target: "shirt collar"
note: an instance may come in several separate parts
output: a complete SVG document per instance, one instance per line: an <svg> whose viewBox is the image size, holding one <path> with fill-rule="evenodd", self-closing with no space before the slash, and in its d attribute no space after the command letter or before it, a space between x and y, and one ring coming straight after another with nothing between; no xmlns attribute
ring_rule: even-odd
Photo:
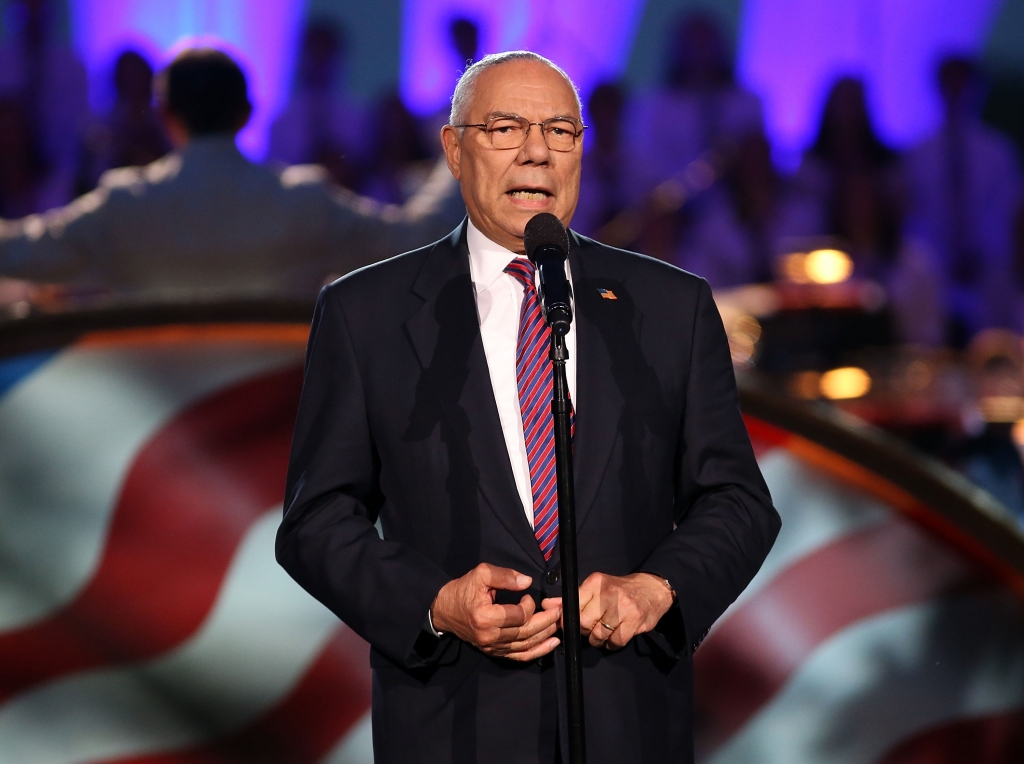
<svg viewBox="0 0 1024 764"><path fill-rule="evenodd" d="M491 241L475 227L471 220L468 220L467 241L470 258L471 277L478 292L489 289L504 272L505 268L517 254Z"/></svg>

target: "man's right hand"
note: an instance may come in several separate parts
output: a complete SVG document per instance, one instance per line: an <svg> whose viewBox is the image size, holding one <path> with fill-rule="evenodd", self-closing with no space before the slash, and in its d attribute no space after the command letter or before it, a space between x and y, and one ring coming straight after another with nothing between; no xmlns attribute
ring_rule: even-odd
<svg viewBox="0 0 1024 764"><path fill-rule="evenodd" d="M531 584L532 578L511 569L482 563L461 577L451 581L439 591L430 610L434 628L442 632L451 632L490 655L499 656L519 661L529 661L551 652L561 641L554 636L561 614L561 599L544 599L541 611L536 611L535 601L526 593L517 605L502 605L494 603L496 590L523 591Z"/></svg>

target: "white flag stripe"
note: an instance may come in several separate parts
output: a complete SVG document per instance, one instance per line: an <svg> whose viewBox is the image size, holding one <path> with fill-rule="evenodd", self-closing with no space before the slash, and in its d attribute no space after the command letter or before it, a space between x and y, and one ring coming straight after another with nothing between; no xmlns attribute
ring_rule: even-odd
<svg viewBox="0 0 1024 764"><path fill-rule="evenodd" d="M984 593L904 608L859 622L824 643L803 664L784 689L711 759L712 764L790 764L809 761L818 764L874 764L889 750L920 731L958 719L1024 708L1024 629L1020 601L1009 592L991 591Z"/></svg>
<svg viewBox="0 0 1024 764"><path fill-rule="evenodd" d="M810 466L783 448L776 448L759 458L759 465L782 521L782 527L773 547L757 575L730 608L716 623L716 627L727 619L730 612L757 595L780 573L795 562L841 538L884 522L893 516L886 505L856 489L836 483L835 479Z"/></svg>
<svg viewBox="0 0 1024 764"><path fill-rule="evenodd" d="M205 395L250 376L299 362L303 354L298 346L236 343L121 348L97 347L69 348L0 398L0 558L0 630L9 630L36 621L72 599L92 576L100 558L110 517L126 474L141 447L180 410Z"/></svg>
<svg viewBox="0 0 1024 764"><path fill-rule="evenodd" d="M371 715L368 711L342 738L329 754L321 760L320 764L373 764L374 760L372 744Z"/></svg>
<svg viewBox="0 0 1024 764"><path fill-rule="evenodd" d="M279 507L262 516L248 532L233 561L213 611L193 639L161 658L126 667L88 672L58 680L21 695L0 708L0 764L67 764L166 751L199 744L234 730L278 703L290 690L341 625L337 618L298 587L274 561L274 539L280 520Z"/></svg>

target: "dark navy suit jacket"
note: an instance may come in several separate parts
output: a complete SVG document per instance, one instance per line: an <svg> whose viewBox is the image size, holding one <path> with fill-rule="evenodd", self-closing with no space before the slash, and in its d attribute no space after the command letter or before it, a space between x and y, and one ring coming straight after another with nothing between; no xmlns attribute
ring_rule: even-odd
<svg viewBox="0 0 1024 764"><path fill-rule="evenodd" d="M463 222L447 239L353 273L323 289L316 308L289 471L285 511L277 542L277 559L301 585L370 643L373 672L373 737L377 764L421 762L508 764L552 763L560 724L564 726L564 677L560 653L526 665L490 657L449 634L437 639L425 629L425 616L440 587L484 561L532 575L535 599L560 595L558 555L545 562L519 499L497 411L480 334ZM669 579L679 599L655 630L615 652L585 646L583 654L588 761L595 764L691 762L692 654L713 623L752 579L770 549L780 524L752 451L740 414L726 335L706 281L661 262L609 247L572 233L569 257L576 305L577 389L574 456L580 576L649 571Z"/></svg>

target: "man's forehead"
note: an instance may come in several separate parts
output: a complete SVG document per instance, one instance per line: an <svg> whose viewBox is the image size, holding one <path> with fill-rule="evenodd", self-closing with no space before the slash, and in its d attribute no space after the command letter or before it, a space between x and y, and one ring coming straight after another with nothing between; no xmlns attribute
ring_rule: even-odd
<svg viewBox="0 0 1024 764"><path fill-rule="evenodd" d="M578 116L578 103L573 88L566 78L555 69L541 62L527 60L507 62L493 66L481 73L472 92L470 107L472 112L484 118L505 114L520 114L531 107L545 110L544 116Z"/></svg>

